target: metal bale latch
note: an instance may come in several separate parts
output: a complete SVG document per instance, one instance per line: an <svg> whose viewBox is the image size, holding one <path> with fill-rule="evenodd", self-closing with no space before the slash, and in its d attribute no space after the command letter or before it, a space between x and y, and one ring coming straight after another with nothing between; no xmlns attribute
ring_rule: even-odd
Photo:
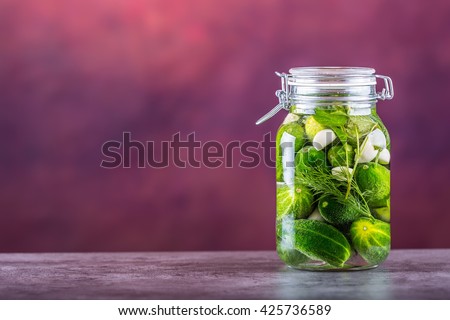
<svg viewBox="0 0 450 320"><path fill-rule="evenodd" d="M256 121L256 125L259 125L270 119L282 109L289 110L289 106L288 89L287 91L288 83L288 76L290 75L283 73L275 72L275 74L281 78L281 90L277 90L275 93L279 100L279 103L271 110L259 119Z"/></svg>

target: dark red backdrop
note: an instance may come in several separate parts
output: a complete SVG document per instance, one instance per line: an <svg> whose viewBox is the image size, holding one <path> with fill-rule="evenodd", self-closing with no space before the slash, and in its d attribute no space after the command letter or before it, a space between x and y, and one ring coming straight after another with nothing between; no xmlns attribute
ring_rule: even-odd
<svg viewBox="0 0 450 320"><path fill-rule="evenodd" d="M253 122L276 103L274 92L280 85L273 71L287 71L291 66L338 65L371 66L393 78L397 97L393 101L380 103L380 113L391 132L393 152L392 172L393 246L399 248L449 247L450 153L449 149L450 27L450 2L446 0L425 1L343 1L193 0L189 1L93 0L0 0L0 251L189 250L244 249L274 249L275 171L262 165L254 169L193 169L100 169L101 145L107 140L120 138L123 131L130 131L135 139L162 141L179 131L184 136L193 131L200 141L260 140L265 132L275 131L283 116L279 115L263 126L255 127Z"/></svg>

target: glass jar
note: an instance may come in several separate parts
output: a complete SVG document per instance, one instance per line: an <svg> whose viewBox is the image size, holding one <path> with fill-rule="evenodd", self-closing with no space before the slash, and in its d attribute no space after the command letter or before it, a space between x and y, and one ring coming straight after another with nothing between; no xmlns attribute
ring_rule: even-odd
<svg viewBox="0 0 450 320"><path fill-rule="evenodd" d="M275 108L257 122L262 123L281 109L290 110L278 131L276 141L276 231L278 256L291 268L317 270L358 270L376 267L388 257L390 246L390 139L387 131L376 111L376 100L393 99L392 81L389 77L376 75L374 69L347 67L303 67L290 69L288 74L276 73L282 79L282 89L276 92L280 102ZM377 78L384 80L384 89L380 92L376 91Z"/></svg>

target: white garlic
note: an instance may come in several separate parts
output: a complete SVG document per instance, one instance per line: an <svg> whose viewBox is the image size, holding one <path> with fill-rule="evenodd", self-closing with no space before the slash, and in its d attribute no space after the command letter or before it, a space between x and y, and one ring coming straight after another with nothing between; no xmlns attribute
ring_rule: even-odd
<svg viewBox="0 0 450 320"><path fill-rule="evenodd" d="M371 141L371 139L367 139L365 142L365 144L360 156L359 159L354 159L356 160L360 163L366 163L372 161L377 156L378 152L374 147Z"/></svg>
<svg viewBox="0 0 450 320"><path fill-rule="evenodd" d="M312 144L316 150L321 150L334 141L337 137L335 133L330 129L325 129L320 131L314 136Z"/></svg>
<svg viewBox="0 0 450 320"><path fill-rule="evenodd" d="M341 166L339 167L335 167L331 169L331 172L334 178L340 181L348 181L348 177L352 174L353 170L352 168L349 168L345 166Z"/></svg>
<svg viewBox="0 0 450 320"><path fill-rule="evenodd" d="M319 211L317 206L316 209L312 212L308 218L308 220L311 220L324 221L323 217L321 216Z"/></svg>
<svg viewBox="0 0 450 320"><path fill-rule="evenodd" d="M376 129L370 133L368 139L375 148L384 149L385 149L387 144L385 135L384 134L380 129Z"/></svg>
<svg viewBox="0 0 450 320"><path fill-rule="evenodd" d="M389 164L390 160L390 154L389 150L385 148L385 149L382 150L379 155L378 160L380 164Z"/></svg>
<svg viewBox="0 0 450 320"><path fill-rule="evenodd" d="M301 118L297 115L292 113L289 113L285 118L282 124L286 124L298 121Z"/></svg>

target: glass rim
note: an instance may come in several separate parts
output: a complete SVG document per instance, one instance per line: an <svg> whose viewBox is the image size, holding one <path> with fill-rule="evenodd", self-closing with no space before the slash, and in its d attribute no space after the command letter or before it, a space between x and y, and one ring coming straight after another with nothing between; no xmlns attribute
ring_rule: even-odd
<svg viewBox="0 0 450 320"><path fill-rule="evenodd" d="M331 77L366 76L375 76L375 69L368 67L355 67L333 66L324 66L320 67L295 67L289 69L289 74L295 77Z"/></svg>

